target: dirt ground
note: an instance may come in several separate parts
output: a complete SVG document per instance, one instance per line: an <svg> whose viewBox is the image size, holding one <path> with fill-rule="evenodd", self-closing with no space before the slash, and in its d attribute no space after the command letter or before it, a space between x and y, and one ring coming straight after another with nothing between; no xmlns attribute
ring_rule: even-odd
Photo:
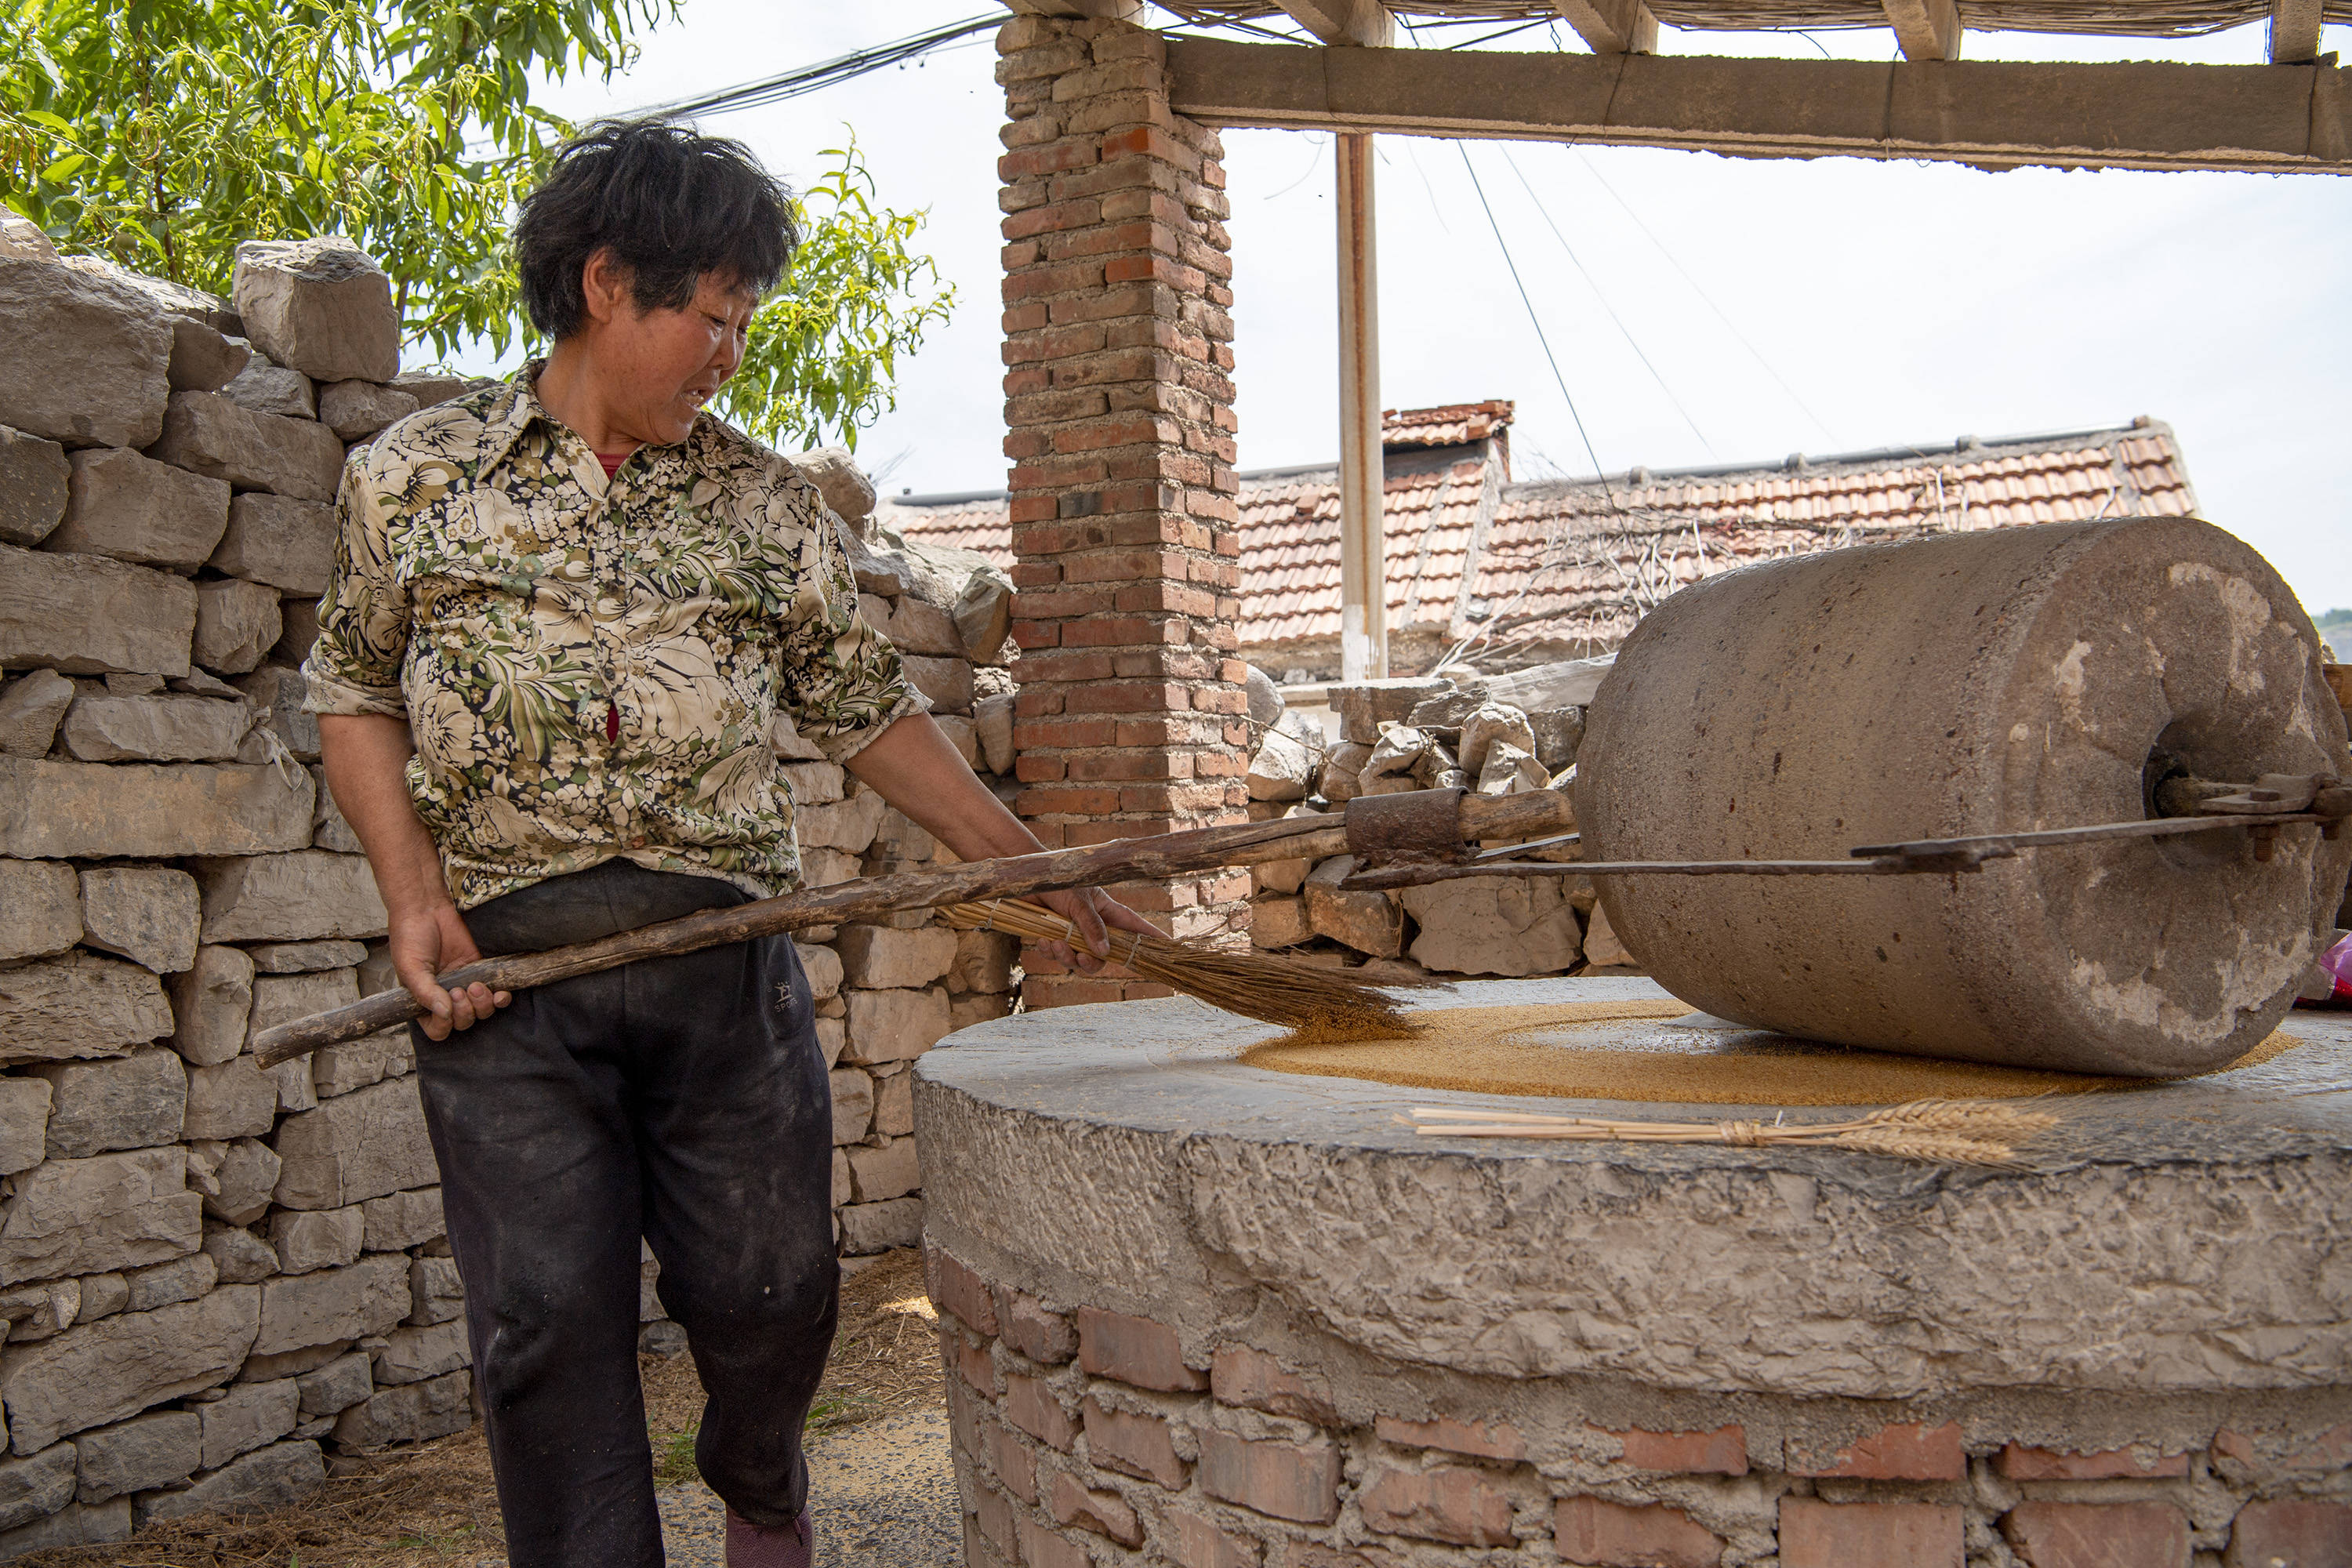
<svg viewBox="0 0 2352 1568"><path fill-rule="evenodd" d="M202 1516L155 1526L130 1543L47 1552L16 1559L23 1568L503 1568L507 1563L486 1447L478 1426L447 1438L339 1462L322 1490L299 1507L233 1518ZM842 1496L824 1480L868 1473L893 1479L892 1491L937 1493L947 1463L935 1311L925 1295L919 1252L909 1249L888 1255L844 1283L840 1327L828 1370L808 1425L821 1531L855 1542L860 1529L855 1517L837 1518L827 1491L853 1510L893 1499ZM693 1441L704 1399L689 1356L641 1357L648 1425L675 1563L718 1562L714 1538L721 1510L694 1471Z"/></svg>

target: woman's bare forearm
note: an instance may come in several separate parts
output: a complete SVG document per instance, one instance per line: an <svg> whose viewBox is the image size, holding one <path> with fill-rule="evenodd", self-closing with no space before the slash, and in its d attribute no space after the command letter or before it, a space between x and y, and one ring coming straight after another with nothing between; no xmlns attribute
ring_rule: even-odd
<svg viewBox="0 0 2352 1568"><path fill-rule="evenodd" d="M929 714L911 714L898 720L849 759L846 769L966 861L1035 852L1045 846L978 778Z"/></svg>
<svg viewBox="0 0 2352 1568"><path fill-rule="evenodd" d="M394 917L418 913L451 903L437 848L414 809L403 770L415 747L409 727L404 720L372 714L320 716L323 767L336 805L362 842L387 910Z"/></svg>

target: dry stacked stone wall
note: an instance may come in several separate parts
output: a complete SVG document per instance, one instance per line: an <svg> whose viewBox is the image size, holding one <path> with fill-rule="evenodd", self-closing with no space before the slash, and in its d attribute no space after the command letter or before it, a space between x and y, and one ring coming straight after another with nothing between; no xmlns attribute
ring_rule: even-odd
<svg viewBox="0 0 2352 1568"><path fill-rule="evenodd" d="M289 1500L317 1484L336 1455L454 1432L474 1417L462 1308L404 1031L373 1037L264 1073L249 1052L255 1032L391 985L382 908L359 845L325 789L299 673L333 556L332 501L347 454L394 420L470 384L398 370L399 330L385 277L364 254L337 240L245 246L230 302L14 238L0 264L0 1386L8 1445L0 1465L0 1559L44 1546L122 1539L146 1519ZM801 933L835 1098L834 1205L845 1263L918 1240L921 1214L908 1067L951 1027L1009 1010L1015 956L1010 940L905 920ZM976 558L906 552L864 522L873 492L843 452L803 456L840 510L868 616L898 639L951 738L985 770L1011 772L1010 583ZM809 754L787 761L814 880L938 859L938 846L838 768ZM642 1309L649 1348L678 1349L684 1335L663 1317L648 1258Z"/></svg>

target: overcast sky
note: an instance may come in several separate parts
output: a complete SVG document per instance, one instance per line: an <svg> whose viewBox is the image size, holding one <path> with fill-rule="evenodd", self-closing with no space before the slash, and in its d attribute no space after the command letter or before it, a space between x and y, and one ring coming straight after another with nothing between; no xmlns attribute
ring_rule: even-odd
<svg viewBox="0 0 2352 1568"><path fill-rule="evenodd" d="M1520 476L1592 471L1559 385L1563 379L1602 467L1664 468L2116 425L2146 414L2175 428L2206 516L2262 549L2315 613L2352 603L2352 180L2309 175L1975 170L1855 159L1737 160L1705 153L1381 137L1377 180L1382 402L1393 407L1498 397L1517 400L1515 461ZM961 295L954 320L902 368L898 407L862 437L858 453L893 493L1002 489L997 132L1003 112L986 33L924 59L777 106L708 117L704 129L741 138L797 185L854 127L887 205L929 212L922 240ZM1324 134L1228 132L1242 468L1329 460L1337 455L1332 155ZM578 120L708 91L984 12L984 0L901 0L886 6L763 0L687 0L682 19L652 34L626 78L551 88L548 106ZM2184 44L1968 34L1969 58L2161 58L2238 64L2262 59L2263 29L2252 26ZM1663 53L1889 55L1887 32L1729 37L1665 31ZM1469 174L1475 170L1559 366L1548 363ZM1538 28L1493 47L1549 49L1554 39ZM2330 26L2324 48L2352 49L2352 26Z"/></svg>

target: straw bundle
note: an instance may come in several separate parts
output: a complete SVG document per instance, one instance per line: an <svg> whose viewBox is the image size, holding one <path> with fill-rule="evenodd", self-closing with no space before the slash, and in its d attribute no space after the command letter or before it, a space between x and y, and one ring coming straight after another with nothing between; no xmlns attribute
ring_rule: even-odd
<svg viewBox="0 0 2352 1568"><path fill-rule="evenodd" d="M1902 1158L1974 1165L2003 1165L2014 1161L2016 1148L2058 1122L2055 1116L2002 1102L1922 1100L1845 1121L1794 1124L1731 1121L1696 1122L1627 1121L1427 1107L1413 1108L1411 1120L1397 1119L1424 1136L1489 1137L1726 1144L1739 1147L1830 1146Z"/></svg>
<svg viewBox="0 0 2352 1568"><path fill-rule="evenodd" d="M1227 1012L1290 1028L1302 1039L1317 1041L1399 1037L1419 1032L1383 989L1436 985L1443 982L1414 979L1371 982L1341 970L1322 968L1250 951L1228 951L1121 931L1111 931L1109 961ZM945 905L939 913L960 929L1001 931L1025 938L1081 943L1074 926L1061 915L1024 900L1007 900Z"/></svg>

